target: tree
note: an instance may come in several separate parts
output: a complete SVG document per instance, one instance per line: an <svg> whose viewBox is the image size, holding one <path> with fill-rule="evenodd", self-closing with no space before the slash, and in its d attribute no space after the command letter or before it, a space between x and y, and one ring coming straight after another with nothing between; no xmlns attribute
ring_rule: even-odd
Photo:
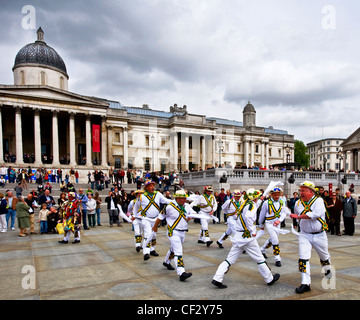
<svg viewBox="0 0 360 320"><path fill-rule="evenodd" d="M300 164L302 168L303 167L308 168L310 163L310 156L311 155L307 154L307 148L303 142L298 140L295 141L294 152L295 162Z"/></svg>

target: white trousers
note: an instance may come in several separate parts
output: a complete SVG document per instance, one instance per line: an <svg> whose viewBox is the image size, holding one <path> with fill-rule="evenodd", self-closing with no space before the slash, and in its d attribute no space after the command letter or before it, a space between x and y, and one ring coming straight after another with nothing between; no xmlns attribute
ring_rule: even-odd
<svg viewBox="0 0 360 320"><path fill-rule="evenodd" d="M133 223L134 233L134 239L135 247L141 247L142 239L142 235L143 231L142 224L140 219L136 219L131 223Z"/></svg>
<svg viewBox="0 0 360 320"><path fill-rule="evenodd" d="M261 248L261 252L264 253L267 251L265 250L271 246L273 246L273 250L274 256L275 261L281 261L281 258L279 253L277 253L279 249L279 242L278 231L277 233L275 229L278 228L279 230L280 226L280 223L277 227L273 226L273 221L271 222L265 222L266 227L269 234L270 238L267 239L264 244ZM277 248L277 249L274 247L275 245Z"/></svg>
<svg viewBox="0 0 360 320"><path fill-rule="evenodd" d="M231 234L235 232L236 225L234 220L232 218L228 218L227 220L228 224L228 228L227 229L224 233L219 239L218 242L221 244L223 244L223 241L227 239Z"/></svg>
<svg viewBox="0 0 360 320"><path fill-rule="evenodd" d="M148 244L149 245L145 245L145 241L149 238L150 238L152 233L152 229L155 223L155 222L150 221L143 219L141 223L143 230L144 236L143 251L143 255L148 254L152 251L155 251L156 239L157 238L153 238Z"/></svg>
<svg viewBox="0 0 360 320"><path fill-rule="evenodd" d="M199 235L199 240L206 242L210 241L209 233L208 228L208 224L210 220L206 219L200 219L201 225L201 229ZM206 213L201 211L198 213L201 213L207 215L209 215Z"/></svg>
<svg viewBox="0 0 360 320"><path fill-rule="evenodd" d="M6 214L1 214L0 217L0 232L7 232L7 225L6 218Z"/></svg>
<svg viewBox="0 0 360 320"><path fill-rule="evenodd" d="M269 268L266 263L256 239L254 238L247 239L241 240L240 236L243 234L236 231L235 238L240 239L240 241L234 243L225 261L220 264L213 278L215 280L222 283L225 274L228 270L230 266L234 264L237 260L240 254L245 250L250 257L257 263L259 271L267 284L273 280L273 276Z"/></svg>
<svg viewBox="0 0 360 320"><path fill-rule="evenodd" d="M70 234L73 232L69 230L70 231L65 232L64 237L63 241L64 240L65 241L69 241L70 237ZM80 230L75 230L74 234L74 238L75 240L79 240L80 242Z"/></svg>
<svg viewBox="0 0 360 320"><path fill-rule="evenodd" d="M325 231L318 234L309 234L304 232L300 232L299 239L299 268L301 272L302 280L302 284L311 285L310 263L311 253L312 248L314 248L318 255L320 259L323 263L329 263L323 266L325 270L330 270L330 256L328 250L328 241L327 236Z"/></svg>
<svg viewBox="0 0 360 320"><path fill-rule="evenodd" d="M185 268L183 260L183 245L185 238L185 233L184 231L180 231L174 230L172 236L168 238L170 242L170 249L169 249L165 258L164 262L168 264L174 259L176 269L177 273L180 276L184 271L185 273Z"/></svg>

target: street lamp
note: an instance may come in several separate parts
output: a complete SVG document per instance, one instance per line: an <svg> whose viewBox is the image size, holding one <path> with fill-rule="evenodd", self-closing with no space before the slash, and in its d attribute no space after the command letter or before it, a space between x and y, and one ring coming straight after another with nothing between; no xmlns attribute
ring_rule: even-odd
<svg viewBox="0 0 360 320"><path fill-rule="evenodd" d="M290 145L286 145L285 149L286 151L286 162L287 164L290 163L291 157L291 149Z"/></svg>
<svg viewBox="0 0 360 320"><path fill-rule="evenodd" d="M152 147L152 172L156 171L154 169L154 142L155 138L153 134L151 135Z"/></svg>
<svg viewBox="0 0 360 320"><path fill-rule="evenodd" d="M324 165L324 172L326 172L326 167L327 159L325 154L323 159Z"/></svg>
<svg viewBox="0 0 360 320"><path fill-rule="evenodd" d="M223 142L220 137L218 141L219 147L219 169L221 166L221 157L223 149Z"/></svg>
<svg viewBox="0 0 360 320"><path fill-rule="evenodd" d="M338 153L339 165L339 173L341 170L341 162L344 158L341 150L340 149Z"/></svg>

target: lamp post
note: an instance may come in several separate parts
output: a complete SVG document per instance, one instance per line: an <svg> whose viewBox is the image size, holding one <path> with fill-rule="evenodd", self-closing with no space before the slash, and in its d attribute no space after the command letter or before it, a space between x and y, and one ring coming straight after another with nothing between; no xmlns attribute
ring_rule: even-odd
<svg viewBox="0 0 360 320"><path fill-rule="evenodd" d="M326 167L327 159L325 154L323 159L324 165L324 172L326 172Z"/></svg>
<svg viewBox="0 0 360 320"><path fill-rule="evenodd" d="M287 164L290 163L291 157L291 149L290 145L286 145L285 149L286 151L286 162Z"/></svg>
<svg viewBox="0 0 360 320"><path fill-rule="evenodd" d="M219 169L221 166L221 157L223 149L223 142L221 138L220 137L218 141L219 147Z"/></svg>
<svg viewBox="0 0 360 320"><path fill-rule="evenodd" d="M154 142L155 138L153 134L151 135L152 147L152 172L156 171L154 169Z"/></svg>

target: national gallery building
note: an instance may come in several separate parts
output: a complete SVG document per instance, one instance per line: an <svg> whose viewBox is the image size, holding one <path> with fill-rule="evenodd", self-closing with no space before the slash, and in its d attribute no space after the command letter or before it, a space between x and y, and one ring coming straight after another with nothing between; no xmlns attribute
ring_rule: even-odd
<svg viewBox="0 0 360 320"><path fill-rule="evenodd" d="M17 53L13 67L14 85L0 85L0 164L26 167L30 165L34 167L44 166L48 168L67 168L74 167L85 172L99 168L106 169L110 166L118 168L141 169L155 171L180 171L205 169L220 164L235 166L244 164L248 167L256 166L269 168L272 164L294 162L294 137L283 130L256 126L256 110L250 102L243 109L242 122L235 119L222 119L189 113L187 106L180 107L175 104L167 112L151 109L146 105L139 107L126 106L118 102L96 97L85 96L68 90L68 75L65 63L58 53L44 41L44 32L39 27L36 41L26 45Z"/></svg>

